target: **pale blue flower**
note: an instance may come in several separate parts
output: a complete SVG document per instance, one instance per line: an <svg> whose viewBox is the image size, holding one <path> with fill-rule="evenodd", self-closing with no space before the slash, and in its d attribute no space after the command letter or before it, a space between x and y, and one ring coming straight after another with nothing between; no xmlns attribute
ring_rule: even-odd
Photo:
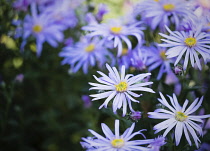
<svg viewBox="0 0 210 151"><path fill-rule="evenodd" d="M131 50L132 48L132 44L128 36L133 36L137 38L139 46L141 44L142 44L143 31L141 31L145 28L141 26L142 24L142 22L136 22L128 25L122 22L124 21L120 20L109 20L109 23L93 24L82 27L83 30L89 31L91 32L87 35L92 37L97 36L102 36L103 40L103 42L112 41L114 42L114 48L118 47L117 57L118 55L119 57L122 53L123 47L123 41L126 44L128 49Z"/></svg>
<svg viewBox="0 0 210 151"><path fill-rule="evenodd" d="M156 93L150 88L144 87L150 85L154 82L143 82L142 80L148 76L152 74L150 73L145 73L134 76L131 74L125 74L125 66L122 66L120 74L119 73L115 67L110 67L107 63L106 66L109 72L108 76L103 73L99 71L97 72L103 77L97 78L94 74L94 78L100 83L93 83L89 82L89 84L93 86L89 89L92 90L99 90L106 91L101 93L90 95L90 96L95 98L91 101L93 101L106 98L105 102L98 108L100 109L103 107L107 108L108 103L113 99L113 103L112 108L113 106L113 111L115 114L118 108L119 110L122 106L123 108L123 115L124 117L127 111L127 105L129 105L130 111L134 111L132 107L131 102L140 102L132 97L138 97L142 96L131 91L143 91L147 92Z"/></svg>
<svg viewBox="0 0 210 151"><path fill-rule="evenodd" d="M54 23L62 25L67 29L68 28L72 28L76 26L78 22L77 15L76 17L75 11L76 7L78 7L82 1L83 0L56 0L54 4L49 7L46 8L45 12L46 12L51 16Z"/></svg>
<svg viewBox="0 0 210 151"><path fill-rule="evenodd" d="M202 68L201 65L199 58L199 53L203 59L205 64L207 63L207 61L210 57L210 50L209 52L210 46L210 38L208 34L204 32L201 32L201 29L198 28L197 31L191 31L187 32L181 31L173 31L173 32L166 26L167 31L171 34L169 36L165 34L161 33L159 34L162 36L168 39L160 39L165 42L167 42L163 44L159 44L159 46L163 47L167 47L171 48L167 50L166 53L167 58L172 58L176 57L176 60L174 64L176 66L177 64L182 58L184 56L184 62L183 69L186 70L189 60L190 60L192 67L195 67L195 63L201 71Z"/></svg>
<svg viewBox="0 0 210 151"><path fill-rule="evenodd" d="M37 56L40 56L41 54L43 44L45 41L49 43L52 47L56 47L58 46L58 42L60 42L62 41L64 37L63 33L64 27L54 23L53 22L52 17L45 13L38 14L37 11L36 5L33 3L31 6L31 16L29 15L26 16L23 22L23 38L24 40L22 44L23 47L26 43L26 41L30 35L31 35L36 38L36 42Z"/></svg>
<svg viewBox="0 0 210 151"><path fill-rule="evenodd" d="M150 72L155 69L159 67L159 72L157 76L157 80L160 80L164 73L168 74L168 73L172 72L172 70L170 64L175 62L171 59L168 59L165 54L166 52L166 48L160 47L159 48L156 44L153 46L148 47L146 52L147 54L146 66L148 66L148 71L150 71Z"/></svg>
<svg viewBox="0 0 210 151"><path fill-rule="evenodd" d="M98 65L99 69L100 68L108 61L108 58L112 57L112 55L102 44L99 40L98 38L92 39L92 40L87 37L83 37L80 42L78 42L74 45L67 46L63 48L63 49L59 54L60 57L64 57L64 59L62 62L62 64L69 64L71 67L72 72L75 73L81 68L86 75L87 75L89 66L93 66L91 67Z"/></svg>
<svg viewBox="0 0 210 151"><path fill-rule="evenodd" d="M89 129L89 131L95 137L89 138L91 137L86 138L82 137L83 142L81 142L81 145L86 149L88 149L85 151L150 151L150 148L144 147L139 145L143 145L151 143L153 140L154 139L135 140L129 140L131 139L135 136L140 134L141 135L145 138L144 134L141 132L145 130L141 130L133 133L133 131L135 127L135 123L133 123L129 129L128 127L122 135L120 135L120 133L119 120L115 120L115 132L113 135L113 133L109 127L105 124L103 123L101 124L102 130L105 135L105 137L92 130Z"/></svg>
<svg viewBox="0 0 210 151"><path fill-rule="evenodd" d="M171 104L171 106L160 91L160 93L161 99L158 99L159 102L167 108L163 109L157 109L153 112L148 112L149 118L158 119L162 119L166 120L154 126L155 133L157 133L165 129L165 133L164 131L163 136L164 138L175 126L175 138L176 146L178 146L180 142L183 132L185 136L185 137L191 147L192 143L190 139L191 135L198 149L199 144L198 144L200 141L197 135L197 132L201 137L203 134L202 127L198 124L203 123L202 119L210 117L210 113L209 115L191 115L196 112L201 105L203 100L203 97L195 99L192 104L187 107L189 101L186 99L182 107L180 105L175 94L174 93L172 97L168 95Z"/></svg>
<svg viewBox="0 0 210 151"><path fill-rule="evenodd" d="M176 28L179 26L180 22L183 18L187 18L191 17L193 13L187 5L187 2L182 0L144 0L136 6L134 12L136 15L140 14L142 19L142 20L146 21L153 30L157 28L158 26L161 31L164 31L164 27L165 25L169 26L172 24L174 24Z"/></svg>

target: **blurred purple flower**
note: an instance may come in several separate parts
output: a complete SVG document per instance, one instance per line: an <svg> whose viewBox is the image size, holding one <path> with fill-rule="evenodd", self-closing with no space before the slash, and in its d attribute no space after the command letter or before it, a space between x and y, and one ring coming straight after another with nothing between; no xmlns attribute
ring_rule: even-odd
<svg viewBox="0 0 210 151"><path fill-rule="evenodd" d="M137 46L134 50L132 54L131 62L131 66L135 68L136 69L141 71L146 69L146 63L145 65L147 58L147 53L144 51L146 50L145 47L143 47Z"/></svg>
<svg viewBox="0 0 210 151"><path fill-rule="evenodd" d="M140 119L141 119L141 112L139 111L135 111L131 112L130 116L129 116L132 120L137 121Z"/></svg>
<svg viewBox="0 0 210 151"><path fill-rule="evenodd" d="M156 43L154 46L152 46L148 47L146 53L147 53L147 57L146 64L148 67L148 69L150 72L155 69L159 67L160 67L159 72L157 76L157 80L160 80L164 73L169 74L170 74L172 70L170 64L174 62L173 61L172 59L167 59L165 53L166 53L166 49L161 47L158 47Z"/></svg>
<svg viewBox="0 0 210 151"><path fill-rule="evenodd" d="M47 14L48 12L51 17L52 15L52 19L54 23L59 24L65 27L65 29L75 27L77 24L78 20L76 15L74 11L74 5L72 3L76 0L56 0L54 4L49 7L47 7L45 11ZM81 0L77 1L79 2Z"/></svg>
<svg viewBox="0 0 210 151"><path fill-rule="evenodd" d="M36 5L34 2L31 6L31 10L32 16L28 15L25 18L23 24L23 38L24 40L22 44L22 46L23 48L26 43L26 41L29 36L32 35L36 38L36 42L37 56L40 56L42 51L42 46L45 41L46 41L53 47L57 47L58 45L57 41L58 42L60 42L62 41L64 37L63 33L64 27L54 23L52 17L45 13L37 14L37 10Z"/></svg>
<svg viewBox="0 0 210 151"><path fill-rule="evenodd" d="M182 75L183 74L183 70L182 66L178 65L174 67L174 73L177 75Z"/></svg>
<svg viewBox="0 0 210 151"><path fill-rule="evenodd" d="M183 18L189 18L191 17L193 13L189 8L187 5L186 1L178 0L145 0L137 5L134 11L134 12L136 15L140 14L142 18L142 20L146 21L148 23L152 30L156 29L158 26L161 31L165 31L164 25L170 26L172 24L171 23L175 25L176 28L179 27L180 22L182 19Z"/></svg>
<svg viewBox="0 0 210 151"><path fill-rule="evenodd" d="M89 37L83 37L80 42L76 43L73 47L72 45L64 47L62 51L59 54L60 57L64 57L64 59L62 62L62 64L67 64L71 65L71 68L73 73L77 72L81 67L86 75L88 72L88 67L91 66L93 67L94 66L98 65L98 67L102 67L107 61L108 58L106 57L112 57L112 55L102 44L99 40L100 39L96 38L91 40L90 39Z"/></svg>
<svg viewBox="0 0 210 151"><path fill-rule="evenodd" d="M22 83L24 79L24 74L19 74L15 77L14 81L15 79L15 82Z"/></svg>
<svg viewBox="0 0 210 151"><path fill-rule="evenodd" d="M94 13L87 13L85 17L85 20L89 25L94 24L98 24L98 23L94 15L92 14Z"/></svg>
<svg viewBox="0 0 210 151"><path fill-rule="evenodd" d="M98 9L98 13L97 11L96 17L98 21L102 21L104 15L109 12L108 8L106 4L101 3L100 5L99 3Z"/></svg>
<svg viewBox="0 0 210 151"><path fill-rule="evenodd" d="M64 44L69 46L73 45L74 41L71 37L66 39L65 38Z"/></svg>
<svg viewBox="0 0 210 151"><path fill-rule="evenodd" d="M90 97L87 95L82 95L82 100L84 104L85 109L86 108L90 108L92 106L92 102Z"/></svg>
<svg viewBox="0 0 210 151"><path fill-rule="evenodd" d="M166 144L165 139L165 137L161 136L157 136L159 137L155 138L153 142L149 144L149 146L148 147L152 149L149 151L160 151L160 147Z"/></svg>
<svg viewBox="0 0 210 151"><path fill-rule="evenodd" d="M109 20L109 22L108 23L96 24L84 26L83 25L82 29L87 31L91 31L91 33L87 34L91 37L100 36L102 36L103 40L101 41L105 42L110 41L114 41L114 48L118 47L117 57L118 55L118 57L122 54L123 46L122 42L125 42L128 48L128 50L131 50L132 48L132 44L128 37L129 36L133 36L137 38L139 44L143 43L142 42L143 32L141 31L145 28L140 26L142 25L142 22L137 22L129 25L125 25L122 21L123 20Z"/></svg>
<svg viewBox="0 0 210 151"><path fill-rule="evenodd" d="M34 0L17 0L13 3L13 7L17 10L27 11L28 7L32 2Z"/></svg>

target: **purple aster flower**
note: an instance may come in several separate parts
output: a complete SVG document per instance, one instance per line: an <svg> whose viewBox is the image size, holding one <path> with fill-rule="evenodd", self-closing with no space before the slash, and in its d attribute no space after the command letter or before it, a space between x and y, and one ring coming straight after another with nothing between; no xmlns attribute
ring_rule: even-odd
<svg viewBox="0 0 210 151"><path fill-rule="evenodd" d="M100 5L99 3L98 9L98 13L97 11L96 17L98 21L102 21L104 15L109 12L108 8L106 4L101 3Z"/></svg>
<svg viewBox="0 0 210 151"><path fill-rule="evenodd" d="M13 3L13 7L17 10L27 11L28 7L33 1L34 0L17 0Z"/></svg>
<svg viewBox="0 0 210 151"><path fill-rule="evenodd" d="M82 95L82 98L84 105L85 108L90 108L92 105L91 98L87 95Z"/></svg>
<svg viewBox="0 0 210 151"><path fill-rule="evenodd" d="M94 78L101 84L96 83L92 83L90 82L88 83L94 87L89 88L91 89L89 90L105 90L106 92L90 95L90 96L95 98L91 101L93 101L105 98L107 99L104 102L99 108L100 110L103 106L104 107L106 108L111 99L113 99L113 103L112 108L113 106L113 111L115 114L118 108L119 110L122 106L123 108L123 116L125 116L127 111L127 104L128 104L131 111L134 111L132 107L131 102L140 102L133 98L134 97L138 97L142 96L131 91L143 91L148 92L155 93L151 88L143 87L146 86L150 85L154 82L143 82L142 80L146 77L150 75L151 75L151 73L147 73L141 74L134 76L130 74L125 75L125 66L122 66L120 75L115 67L111 68L107 63L106 66L109 72L108 76L103 73L99 71L97 72L103 77L97 78L94 74Z"/></svg>
<svg viewBox="0 0 210 151"><path fill-rule="evenodd" d="M88 129L91 134L95 136L93 139L83 137L82 140L85 142L82 142L82 146L83 146L89 150L86 151L150 151L150 149L146 147L141 146L139 145L143 145L151 143L153 140L154 139L136 140L129 140L131 139L135 136L140 134L141 135L144 137L145 137L142 133L143 130L138 131L133 133L134 127L135 127L135 123L133 123L129 129L128 127L122 135L120 135L119 120L115 120L115 134L113 134L113 133L107 125L103 123L101 124L102 130L105 135L105 137L92 130Z"/></svg>
<svg viewBox="0 0 210 151"><path fill-rule="evenodd" d="M166 144L165 139L165 137L161 136L159 136L153 140L154 141L150 143L148 147L152 149L149 151L160 151L160 147Z"/></svg>
<svg viewBox="0 0 210 151"><path fill-rule="evenodd" d="M117 57L116 59L119 66L120 67L122 67L124 65L127 70L130 66L131 68L132 61L131 61L133 57L133 55L135 51L136 50L128 50L127 48L123 48L122 51L121 56Z"/></svg>
<svg viewBox="0 0 210 151"><path fill-rule="evenodd" d="M60 42L62 41L64 36L62 32L65 29L61 26L56 24L54 24L52 19L49 15L44 13L38 14L37 13L37 9L35 4L34 2L31 6L31 10L32 16L28 15L25 18L23 24L23 38L24 40L22 44L23 47L26 43L26 39L31 35L32 35L36 38L36 42L37 56L41 56L42 46L45 41L49 43L52 47L57 47L58 45L57 41L58 42Z"/></svg>
<svg viewBox="0 0 210 151"><path fill-rule="evenodd" d="M17 75L16 76L14 80L16 81L14 82L22 83L24 79L24 74L19 74Z"/></svg>
<svg viewBox="0 0 210 151"><path fill-rule="evenodd" d="M188 63L189 59L193 68L195 65L196 64L200 70L202 69L198 54L200 54L203 59L205 64L207 63L207 59L209 59L210 58L210 54L209 47L210 49L209 43L210 45L210 40L209 35L203 32L200 31L202 30L197 29L197 31L191 31L187 32L181 31L175 31L173 32L166 26L167 31L171 34L169 36L165 34L160 33L160 35L168 39L160 39L165 42L167 42L163 44L159 44L159 46L163 47L167 47L171 48L167 50L166 53L167 58L170 58L177 57L175 62L174 65L176 66L177 64L181 59L184 54L186 52L184 62L183 69L186 70Z"/></svg>
<svg viewBox="0 0 210 151"><path fill-rule="evenodd" d="M75 0L56 0L54 4L46 9L45 12L49 13L50 17L51 15L54 22L54 23L59 24L65 26L65 28L69 28L75 27L78 21L77 17L74 11L75 7L73 4ZM77 3L82 1L80 0Z"/></svg>
<svg viewBox="0 0 210 151"><path fill-rule="evenodd" d="M175 126L175 136L176 146L178 146L180 142L183 132L184 132L186 139L191 147L192 143L190 139L190 135L191 135L198 149L198 142L200 142L199 137L198 139L197 132L201 137L203 134L202 127L198 124L200 123L204 123L202 119L210 117L210 114L206 115L191 115L201 106L203 99L203 97L199 98L196 98L191 105L187 108L188 102L190 102L186 99L182 107L180 105L175 94L174 93L172 97L168 95L169 98L172 105L171 106L160 91L160 93L161 99L158 99L159 102L164 105L167 109L157 109L153 112L148 112L149 116L149 118L158 119L164 119L166 120L154 126L155 133L157 133L165 129L163 136L164 138Z"/></svg>
<svg viewBox="0 0 210 151"><path fill-rule="evenodd" d="M209 0L193 0L192 3L195 8L196 8L195 13L200 14L199 16L205 16L205 17L210 15L210 4Z"/></svg>
<svg viewBox="0 0 210 151"><path fill-rule="evenodd" d="M141 114L143 114L139 111L135 111L131 112L129 116L130 118L131 119L135 121L139 121L137 120L141 119Z"/></svg>
<svg viewBox="0 0 210 151"><path fill-rule="evenodd" d="M157 28L158 26L161 31L164 31L164 25L170 26L172 24L171 23L175 25L176 29L178 27L182 18L188 18L192 16L193 12L191 11L190 10L186 3L186 1L178 0L146 0L137 5L135 10L134 13L138 15L139 14L141 15L142 19L143 20L147 22L153 30Z"/></svg>
<svg viewBox="0 0 210 151"><path fill-rule="evenodd" d="M107 57L112 57L112 55L102 44L99 40L98 38L97 38L90 40L89 37L83 37L83 39L81 39L81 41L72 46L72 45L64 47L63 50L64 51L61 51L59 55L60 57L64 57L64 59L62 62L62 64L67 64L71 65L72 72L75 73L81 68L82 68L84 73L87 74L88 72L88 67L91 66L96 66L98 62L98 66L101 68L107 61Z"/></svg>
<svg viewBox="0 0 210 151"><path fill-rule="evenodd" d="M159 72L157 77L157 81L158 79L159 81L164 73L168 73L172 71L170 64L174 62L173 61L172 59L168 59L165 54L166 53L166 49L162 47L159 47L155 44L154 46L150 46L148 49L147 54L147 59L146 64L148 67L148 69L150 72L155 69L159 67L160 67Z"/></svg>
<svg viewBox="0 0 210 151"><path fill-rule="evenodd" d="M147 53L147 49L144 48L146 47L140 47L138 45L133 53L131 60L131 66L135 68L136 69L141 71L146 69L146 65L147 57L148 57L146 51Z"/></svg>
<svg viewBox="0 0 210 151"><path fill-rule="evenodd" d="M125 42L127 46L127 47L130 51L132 49L132 45L130 40L129 40L128 36L133 36L137 38L139 44L143 43L142 42L143 32L141 31L145 28L140 26L143 23L141 22L137 22L132 24L126 25L122 23L122 20L111 20L107 23L97 24L89 25L82 27L82 29L88 31L92 31L88 35L92 37L97 36L102 36L104 42L109 41L114 41L114 48L118 47L117 57L118 56L120 56L122 54L123 46L122 42Z"/></svg>

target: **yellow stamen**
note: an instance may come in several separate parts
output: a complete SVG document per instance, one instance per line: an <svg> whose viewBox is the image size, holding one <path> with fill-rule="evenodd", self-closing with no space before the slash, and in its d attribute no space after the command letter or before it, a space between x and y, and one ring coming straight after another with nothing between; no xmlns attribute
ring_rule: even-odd
<svg viewBox="0 0 210 151"><path fill-rule="evenodd" d="M159 0L154 0L155 2L159 2Z"/></svg>
<svg viewBox="0 0 210 151"><path fill-rule="evenodd" d="M116 89L116 91L121 92L125 92L127 90L128 84L125 82L120 82L119 84L115 85Z"/></svg>
<svg viewBox="0 0 210 151"><path fill-rule="evenodd" d="M123 48L122 51L121 57L122 56L129 54L128 53L128 49L127 48Z"/></svg>
<svg viewBox="0 0 210 151"><path fill-rule="evenodd" d="M85 48L86 53L87 52L91 52L95 49L95 45L93 44L91 44L89 45Z"/></svg>
<svg viewBox="0 0 210 151"><path fill-rule="evenodd" d="M160 53L160 55L163 60L167 60L167 58L165 54L165 50L161 50Z"/></svg>
<svg viewBox="0 0 210 151"><path fill-rule="evenodd" d="M111 27L111 29L110 29L112 33L117 34L119 34L121 32L122 28L123 27Z"/></svg>
<svg viewBox="0 0 210 151"><path fill-rule="evenodd" d="M176 120L182 122L184 121L189 117L183 113L179 111L178 111L175 116L175 118Z"/></svg>
<svg viewBox="0 0 210 151"><path fill-rule="evenodd" d="M33 31L37 33L41 32L42 30L42 26L38 25L34 25L33 27Z"/></svg>
<svg viewBox="0 0 210 151"><path fill-rule="evenodd" d="M206 30L208 31L206 32L210 32L210 28ZM209 26L210 26L210 22L206 25Z"/></svg>
<svg viewBox="0 0 210 151"><path fill-rule="evenodd" d="M172 4L165 4L164 6L163 4L163 9L166 11L171 11L176 7Z"/></svg>
<svg viewBox="0 0 210 151"><path fill-rule="evenodd" d="M196 40L195 38L189 37L190 38L186 38L184 42L185 42L186 45L190 47L195 46L197 41Z"/></svg>
<svg viewBox="0 0 210 151"><path fill-rule="evenodd" d="M120 148L124 146L124 140L122 139L115 139L111 141L111 145L115 148Z"/></svg>

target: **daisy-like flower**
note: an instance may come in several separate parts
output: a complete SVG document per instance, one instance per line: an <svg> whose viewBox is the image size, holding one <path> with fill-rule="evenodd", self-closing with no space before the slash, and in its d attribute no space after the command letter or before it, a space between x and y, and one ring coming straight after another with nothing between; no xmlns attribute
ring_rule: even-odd
<svg viewBox="0 0 210 151"><path fill-rule="evenodd" d="M197 147L199 146L198 143L200 141L196 133L197 133L202 136L203 134L201 125L198 124L200 123L204 123L202 119L210 117L210 115L190 115L192 114L201 106L203 99L203 97L199 98L196 98L191 105L187 108L188 102L190 101L186 100L185 101L182 107L180 105L175 94L173 94L173 97L169 96L168 96L172 105L169 104L161 92L160 93L161 99L158 99L161 104L165 106L169 110L165 109L157 109L153 112L148 112L149 116L149 118L158 119L166 119L166 120L154 126L155 133L157 133L165 129L166 129L164 133L163 132L163 137L165 137L171 130L171 129L175 127L175 136L176 146L178 146L183 133L184 132L185 137L191 147L192 143L190 139L190 135L191 135Z"/></svg>
<svg viewBox="0 0 210 151"><path fill-rule="evenodd" d="M138 140L134 140L130 141L133 137L139 134L141 134L144 138L145 136L141 132L145 130L142 130L132 133L134 129L135 125L135 123L133 123L129 129L128 127L122 135L120 135L119 130L119 120L115 120L115 134L113 134L113 133L107 125L103 123L101 125L103 132L105 135L105 137L102 136L94 131L89 129L89 132L92 133L95 137L91 139L89 137L87 138L83 138L81 139L85 142L81 142L82 146L86 148L89 151L150 151L150 149L146 147L140 146L141 145L149 144L149 143L153 142L153 139Z"/></svg>
<svg viewBox="0 0 210 151"><path fill-rule="evenodd" d="M148 65L148 70L151 71L159 67L160 67L159 72L157 78L157 80L161 79L161 78L163 74L163 73L167 73L167 74L171 72L172 72L172 70L170 66L171 63L173 63L173 60L172 59L168 59L165 54L166 53L166 49L161 47L158 47L156 44L153 46L148 47L147 55L148 57L146 63L147 67Z"/></svg>
<svg viewBox="0 0 210 151"><path fill-rule="evenodd" d="M62 33L64 29L63 26L58 25L53 23L53 21L51 17L47 14L43 12L44 13L38 14L37 11L36 5L37 4L33 3L31 5L31 10L32 16L28 15L25 18L23 24L23 38L24 40L22 44L23 47L26 43L26 39L31 35L35 37L36 39L37 56L39 56L41 55L42 47L43 44L46 40L51 46L56 47L57 47L58 43L56 42L60 42L62 41L64 37L63 33Z"/></svg>
<svg viewBox="0 0 210 151"><path fill-rule="evenodd" d="M207 63L207 61L210 57L210 50L209 52L210 46L210 39L208 34L200 31L200 29L197 29L197 31L191 31L187 32L181 31L182 32L176 31L173 32L166 26L167 31L171 34L169 36L165 34L160 33L160 35L168 39L160 39L165 42L167 42L163 44L159 44L159 46L163 47L167 47L171 48L167 50L166 53L167 58L170 58L177 57L175 62L174 65L176 66L177 64L181 59L184 54L186 52L184 62L183 69L186 70L188 63L189 59L193 68L195 65L196 64L200 70L202 69L201 64L199 58L199 53L203 59L205 64Z"/></svg>
<svg viewBox="0 0 210 151"><path fill-rule="evenodd" d="M83 37L83 39L81 39L81 41L72 46L72 45L64 47L63 50L59 54L60 57L64 57L64 59L62 62L62 64L67 64L71 65L71 69L73 73L76 73L81 67L86 75L88 72L88 67L91 66L95 66L97 62L98 64L98 66L101 67L107 62L107 57L111 57L112 56L110 52L105 48L99 40L98 38L93 39L91 40L87 37Z"/></svg>
<svg viewBox="0 0 210 151"><path fill-rule="evenodd" d="M88 35L92 37L95 36L102 36L104 42L109 41L113 41L114 43L114 48L118 47L118 51L117 55L118 57L122 54L123 48L123 43L121 42L125 42L129 50L133 49L132 48L132 45L130 40L129 40L128 36L133 36L137 38L138 42L138 44L141 44L142 42L143 32L141 31L145 28L140 26L142 23L143 22L138 22L128 25L123 24L122 21L118 20L111 20L107 23L97 24L93 24L82 27L82 29L88 31L92 31Z"/></svg>
<svg viewBox="0 0 210 151"><path fill-rule="evenodd" d="M94 78L101 84L95 83L90 83L92 82L88 83L93 86L90 90L103 90L107 91L102 93L91 95L90 96L95 98L91 101L93 101L105 98L107 99L104 102L99 108L100 110L103 106L104 107L106 108L111 99L113 99L113 103L112 108L113 106L113 112L116 113L116 110L121 108L122 106L123 108L123 115L124 117L127 111L127 104L128 104L131 111L134 111L132 107L131 102L140 102L133 98L134 97L138 97L142 96L131 91L144 91L148 92L155 93L151 88L143 87L149 85L150 85L154 82L143 82L143 79L148 76L152 74L151 73L147 73L141 74L134 76L130 74L125 75L125 66L121 66L121 71L120 75L115 67L111 68L107 63L106 66L109 72L108 76L103 73L99 71L97 72L103 77L97 78L94 74Z"/></svg>
<svg viewBox="0 0 210 151"><path fill-rule="evenodd" d="M62 25L67 29L67 28L71 28L75 27L78 21L77 17L75 13L75 8L79 6L82 0L76 0L78 1L72 0L57 0L59 1L55 1L53 5L49 7L47 7L45 11L53 18L54 22L54 23Z"/></svg>
<svg viewBox="0 0 210 151"><path fill-rule="evenodd" d="M189 18L193 13L194 12L190 11L185 1L177 0L145 0L136 6L134 12L136 15L140 14L143 20L147 22L153 30L157 28L159 25L160 30L163 31L164 31L164 25L170 26L169 25L173 24L175 24L176 28L178 27L182 18Z"/></svg>

